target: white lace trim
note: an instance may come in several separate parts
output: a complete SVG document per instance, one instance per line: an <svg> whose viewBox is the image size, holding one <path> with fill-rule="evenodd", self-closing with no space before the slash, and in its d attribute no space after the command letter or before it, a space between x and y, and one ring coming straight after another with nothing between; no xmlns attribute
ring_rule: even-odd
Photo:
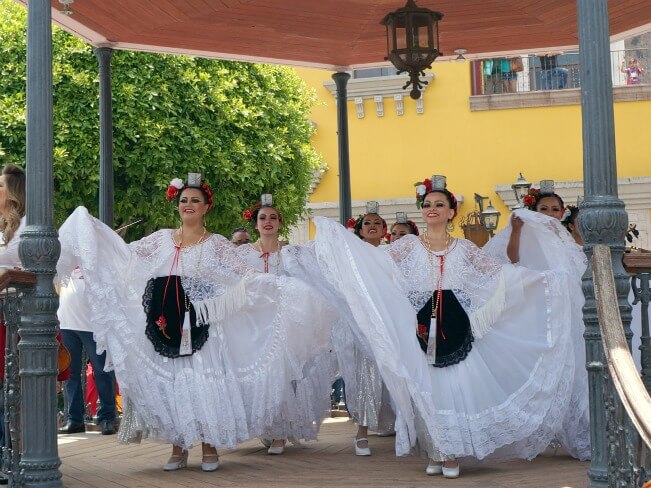
<svg viewBox="0 0 651 488"><path fill-rule="evenodd" d="M208 324L215 324L223 320L228 316L241 309L247 303L246 286L247 279L243 278L236 284L227 288L223 294L214 298L210 298L195 302L193 304L198 315L200 322Z"/></svg>
<svg viewBox="0 0 651 488"><path fill-rule="evenodd" d="M500 271L500 276L497 282L497 288L489 300L482 306L470 315L469 319L471 324L473 334L476 339L481 339L490 329L505 308L506 296L506 290L504 274Z"/></svg>

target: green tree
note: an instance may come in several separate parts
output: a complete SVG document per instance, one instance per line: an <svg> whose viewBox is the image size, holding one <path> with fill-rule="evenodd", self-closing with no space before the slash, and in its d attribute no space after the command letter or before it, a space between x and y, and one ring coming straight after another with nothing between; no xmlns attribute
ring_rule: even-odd
<svg viewBox="0 0 651 488"><path fill-rule="evenodd" d="M315 97L290 68L168 55L114 51L112 62L116 225L145 217L147 230L177 225L176 210L164 200L165 189L172 178L179 177L185 180L188 172L201 172L215 192L215 210L208 215L209 229L227 234L232 227L242 224L241 211L256 201L261 193L272 193L288 227L294 224L305 210L306 199L314 172L321 162L309 142L313 129L307 117ZM97 215L99 175L98 66L90 45L54 27L53 48L55 217L59 225L77 205L84 205ZM0 146L6 154L3 159L25 163L26 10L10 0L0 0L3 21L0 25ZM143 227L129 231L130 238L143 234Z"/></svg>

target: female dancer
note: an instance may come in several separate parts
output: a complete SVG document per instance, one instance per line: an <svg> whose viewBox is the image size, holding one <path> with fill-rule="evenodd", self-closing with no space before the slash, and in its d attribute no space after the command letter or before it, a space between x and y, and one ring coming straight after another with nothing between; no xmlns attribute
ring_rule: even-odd
<svg viewBox="0 0 651 488"><path fill-rule="evenodd" d="M407 235L385 249L402 273L401 291L410 300L419 325L412 333L418 336L423 354L431 365L426 370L433 402L433 426L423 428L416 424L419 442L430 458L427 474L443 473L448 478L458 477L460 470L455 458L470 456L481 459L490 455L503 458L517 457L532 458L545 449L553 438L555 429L565 413L570 394L574 364L569 337L569 285L566 272L559 270L536 271L510 265L501 265L469 241L452 238L445 229L456 213L456 199L445 187L444 178L438 177L418 185L418 202L422 208L426 231L421 237ZM340 271L331 282L368 314L382 303L391 307L391 301L400 301L399 295L385 296L363 277L345 274L344 269L356 269L365 258L361 252L356 252L348 234L326 219L317 219L317 252L322 260ZM386 359L379 344L385 338L367 333L368 342L377 344L377 365ZM384 266L386 283L395 282L391 266ZM550 250L560 252L556 242L549 242Z"/></svg>
<svg viewBox="0 0 651 488"><path fill-rule="evenodd" d="M561 221L565 215L565 210L564 203L561 197L554 192L554 182L551 180L543 180L541 183L541 189L532 188L524 198L523 202L526 208L531 210ZM514 213L511 219L511 223L512 231L510 232L509 241L506 250L509 260L513 263L518 263L520 259L520 244L523 222L520 216Z"/></svg>
<svg viewBox="0 0 651 488"><path fill-rule="evenodd" d="M300 282L256 273L244 264L229 241L206 230L202 220L213 204L212 190L195 174L189 174L187 185L179 179L173 180L167 192L168 199L177 202L181 225L178 229L165 229L127 245L111 230L79 207L60 228L62 255L57 268L61 276L67 276L75 265L79 265L84 276L98 352L107 351L107 364L113 367L123 395L130 400L152 435L173 444L172 455L163 469L175 470L187 466L188 449L193 443L202 442L202 470L213 471L219 467L216 447L234 448L237 442L258 436L269 417L274 418L282 408L276 394L278 387L294 380L286 364L293 364L299 371L314 352L328 347L329 327L334 312L306 285Z"/></svg>
<svg viewBox="0 0 651 488"><path fill-rule="evenodd" d="M284 390L280 393L283 403L282 411L265 429L261 436L270 454L283 454L287 440L316 440L321 422L329 412L330 385L335 372L335 364L330 351L313 356L301 380L286 384ZM301 250L294 246L285 245L279 238L283 217L273 203L272 194L264 194L256 204L243 212L245 220L254 222L259 237L257 241L238 247L238 253L246 264L260 272L278 275L288 275L284 262L290 263L292 256L301 255Z"/></svg>
<svg viewBox="0 0 651 488"><path fill-rule="evenodd" d="M396 212L396 222L391 226L390 231L390 243L393 243L402 237L406 235L412 234L418 236L419 232L418 226L412 220L408 220L406 212Z"/></svg>
<svg viewBox="0 0 651 488"><path fill-rule="evenodd" d="M383 382L374 359L361 351L359 347L354 347L355 367L355 390L347 390L347 406L353 420L359 427L354 441L355 453L359 456L366 456L371 455L368 440L368 429L377 432L381 435L389 435L395 431L395 414L391 406L391 398L387 389ZM355 234L364 241L375 247L379 247L387 232L387 223L379 214L379 204L375 201L369 201L366 205L366 213L357 219L354 226Z"/></svg>
<svg viewBox="0 0 651 488"><path fill-rule="evenodd" d="M557 426L555 433L556 440L574 457L583 460L589 459L590 453L588 381L585 360L584 324L582 310L584 302L581 287L581 279L587 267L587 260L581 246L582 240L576 224L578 209L573 214L574 218L566 230L560 220L572 217L572 211L565 208L562 198L554 192L554 182L550 180L542 180L540 189L531 189L523 202L530 210L519 210L514 213L508 226L487 243L484 250L502 262L514 262L523 267L539 270L552 268L561 269L561 265L569 272L568 277L572 291L570 312L569 331L573 348L574 367L567 371L568 376L573 377L572 391L562 423ZM549 252L553 248L552 243L560 248L557 252Z"/></svg>

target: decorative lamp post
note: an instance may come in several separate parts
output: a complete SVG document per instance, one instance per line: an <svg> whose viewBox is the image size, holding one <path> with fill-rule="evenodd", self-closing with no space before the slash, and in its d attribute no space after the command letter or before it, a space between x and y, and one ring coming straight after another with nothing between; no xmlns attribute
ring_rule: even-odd
<svg viewBox="0 0 651 488"><path fill-rule="evenodd" d="M514 192L516 198L517 204L515 208L523 208L523 200L526 195L531 187L531 183L527 182L527 181L523 176L521 172L517 181L513 184L511 186Z"/></svg>
<svg viewBox="0 0 651 488"><path fill-rule="evenodd" d="M381 24L386 26L387 38L387 56L384 60L389 60L397 69L399 74L405 72L409 74L410 80L402 87L405 89L412 84L410 95L412 99L419 99L421 95L421 88L428 82L419 78L424 75L424 70L431 67L432 62L440 55L439 44L438 21L442 19L443 14L424 8L418 7L413 0L408 0L404 7L386 15Z"/></svg>
<svg viewBox="0 0 651 488"><path fill-rule="evenodd" d="M489 206L485 210L481 211L482 222L485 228L489 233L492 236L498 225L501 213L494 208L491 201L489 201Z"/></svg>

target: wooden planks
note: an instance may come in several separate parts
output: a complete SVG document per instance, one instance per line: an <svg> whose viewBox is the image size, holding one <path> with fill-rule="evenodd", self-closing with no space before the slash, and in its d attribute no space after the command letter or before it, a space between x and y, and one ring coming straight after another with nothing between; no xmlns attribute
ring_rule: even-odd
<svg viewBox="0 0 651 488"><path fill-rule="evenodd" d="M426 461L417 457L396 458L393 449L394 437L369 437L373 455L367 458L353 456L352 440L356 427L344 419L333 419L324 424L319 441L307 443L303 448L290 446L282 456L269 456L258 440L243 443L238 450L220 453L222 465L216 473L204 473L200 471L201 450L199 445L190 451L189 468L169 473L163 472L161 468L172 450L168 445L148 440L140 445L118 446L114 436L104 436L94 433L73 436L77 440L60 445L59 451L62 462L63 483L68 488L114 488L123 487L156 488L189 487L287 487L359 486L363 488L390 486L397 488L419 486L438 486L444 483L454 483L455 488L512 488L524 486L531 488L576 488L586 486L588 463L576 461L564 455L546 454L531 462L515 461L497 464L466 461L462 463L461 478L453 482L437 477L427 477L424 473Z"/></svg>

